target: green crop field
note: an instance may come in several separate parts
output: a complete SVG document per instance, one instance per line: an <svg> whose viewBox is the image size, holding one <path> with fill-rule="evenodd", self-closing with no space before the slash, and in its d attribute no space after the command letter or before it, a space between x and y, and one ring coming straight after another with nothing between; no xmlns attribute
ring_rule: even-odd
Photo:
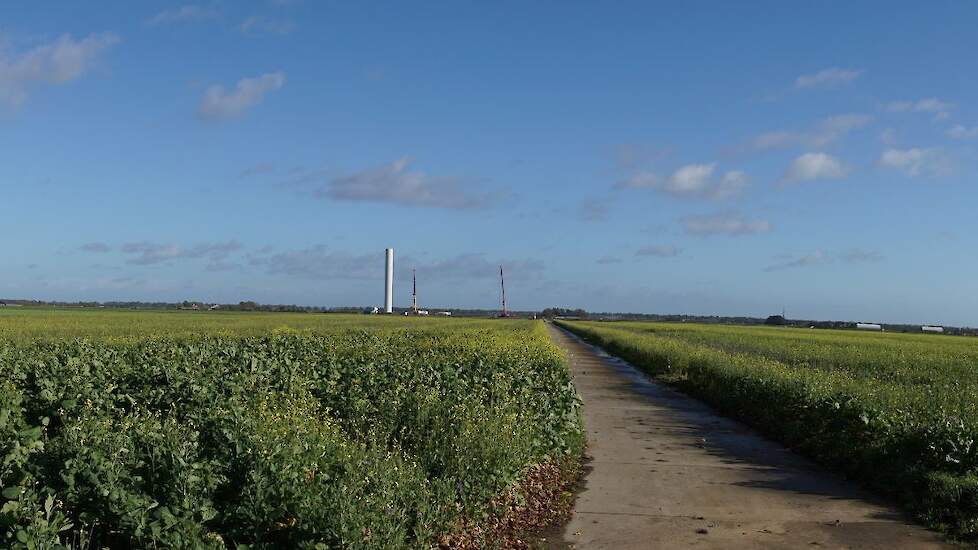
<svg viewBox="0 0 978 550"><path fill-rule="evenodd" d="M946 336L640 322L559 322L563 326L656 376L759 428L788 445L898 499L925 522L960 538L978 535L978 339Z"/></svg>
<svg viewBox="0 0 978 550"><path fill-rule="evenodd" d="M327 315L194 312L126 312L103 310L49 310L25 308L0 313L0 547L29 548L177 547L214 548L298 547L315 548L427 548L466 540L469 547L491 545L494 532L478 528L521 504L525 480L571 466L583 443L578 400L565 363L540 322Z"/></svg>
<svg viewBox="0 0 978 550"><path fill-rule="evenodd" d="M12 308L0 308L0 340L14 340L86 337L118 340L160 335L179 337L198 334L254 336L277 330L324 331L332 332L345 329L376 330L386 328L428 328L445 327L451 330L469 326L497 327L497 323L486 325L484 319L428 317L416 317L405 319L400 316L336 314L240 312L165 310L125 310L90 308Z"/></svg>

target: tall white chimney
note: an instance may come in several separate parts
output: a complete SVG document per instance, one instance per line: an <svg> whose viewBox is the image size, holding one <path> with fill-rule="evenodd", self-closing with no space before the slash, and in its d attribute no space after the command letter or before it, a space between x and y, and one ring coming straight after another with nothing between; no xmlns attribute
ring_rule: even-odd
<svg viewBox="0 0 978 550"><path fill-rule="evenodd" d="M385 291L384 311L389 314L393 313L393 272L394 250L393 248L387 248L386 253Z"/></svg>

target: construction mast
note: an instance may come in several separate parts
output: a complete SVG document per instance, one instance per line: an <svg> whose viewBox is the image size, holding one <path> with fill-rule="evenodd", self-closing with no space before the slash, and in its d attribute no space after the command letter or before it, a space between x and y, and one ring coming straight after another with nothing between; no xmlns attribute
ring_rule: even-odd
<svg viewBox="0 0 978 550"><path fill-rule="evenodd" d="M506 300L504 278L503 267L504 266L500 265L501 294L501 302L502 306L501 317L508 317L508 314L506 304Z"/></svg>
<svg viewBox="0 0 978 550"><path fill-rule="evenodd" d="M412 311L416 316L418 313L417 298L416 275L416 270L412 268L412 281L413 285L412 298Z"/></svg>

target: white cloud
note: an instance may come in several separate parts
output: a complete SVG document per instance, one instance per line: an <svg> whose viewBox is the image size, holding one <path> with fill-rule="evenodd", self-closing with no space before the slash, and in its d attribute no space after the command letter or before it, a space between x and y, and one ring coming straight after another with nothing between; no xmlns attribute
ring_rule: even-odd
<svg viewBox="0 0 978 550"><path fill-rule="evenodd" d="M30 89L41 84L63 84L79 78L94 67L100 54L106 49L119 42L119 38L112 33L92 34L78 41L68 34L63 35L52 42L40 45L20 54L13 54L0 50L0 101L15 108L27 99Z"/></svg>
<svg viewBox="0 0 978 550"><path fill-rule="evenodd" d="M883 144L888 145L894 145L897 141L897 135L895 130L891 128L886 128L880 132L880 140Z"/></svg>
<svg viewBox="0 0 978 550"><path fill-rule="evenodd" d="M684 166L676 170L666 182L662 189L668 193L678 195L686 195L701 194L710 184L710 180L716 165L714 162L710 164L692 164Z"/></svg>
<svg viewBox="0 0 978 550"><path fill-rule="evenodd" d="M850 249L843 252L840 257L845 263L875 263L884 260L884 256L877 251L873 250Z"/></svg>
<svg viewBox="0 0 978 550"><path fill-rule="evenodd" d="M803 75L799 76L795 81L795 88L800 89L819 87L833 87L851 82L858 78L862 74L863 70L846 69L835 67L831 67L822 70L816 73Z"/></svg>
<svg viewBox="0 0 978 550"><path fill-rule="evenodd" d="M636 256L647 257L658 257L662 258L669 257L675 257L681 254L683 250L671 245L650 245L638 249L635 254Z"/></svg>
<svg viewBox="0 0 978 550"><path fill-rule="evenodd" d="M714 177L716 162L707 164L691 164L683 166L674 171L672 175L664 179L651 172L638 172L617 185L618 188L651 188L676 197L705 198L719 200L732 197L741 193L748 183L747 175L740 171L727 171L719 177Z"/></svg>
<svg viewBox="0 0 978 550"><path fill-rule="evenodd" d="M848 169L843 163L834 157L825 153L806 153L793 160L783 180L788 183L826 179L840 179L847 175Z"/></svg>
<svg viewBox="0 0 978 550"><path fill-rule="evenodd" d="M831 116L821 121L816 130L810 137L810 143L816 147L821 146L837 140L852 131L864 127L872 120L871 116L863 114L841 114L839 115Z"/></svg>
<svg viewBox="0 0 978 550"><path fill-rule="evenodd" d="M837 259L846 264L875 263L885 260L879 252L872 250L850 249L838 254L832 254L823 250L817 250L811 253L798 256L792 254L780 255L776 258L782 260L763 268L766 273L788 269L803 268L833 263Z"/></svg>
<svg viewBox="0 0 978 550"><path fill-rule="evenodd" d="M648 144L636 143L626 143L618 146L616 152L616 160L620 167L629 170L636 170L647 167L669 156L673 152L668 148Z"/></svg>
<svg viewBox="0 0 978 550"><path fill-rule="evenodd" d="M578 218L583 221L592 222L606 221L610 215L610 207L605 200L597 199L586 199L580 203L578 211Z"/></svg>
<svg viewBox="0 0 978 550"><path fill-rule="evenodd" d="M317 245L308 248L274 253L249 255L248 263L253 266L262 266L268 274L277 275L281 274L293 277L322 280L339 279L359 279L371 277L376 271L376 254L355 255L341 251L331 251L324 245Z"/></svg>
<svg viewBox="0 0 978 550"><path fill-rule="evenodd" d="M722 176L717 184L708 192L708 197L719 200L739 195L748 184L748 179L745 173L741 171L728 171Z"/></svg>
<svg viewBox="0 0 978 550"><path fill-rule="evenodd" d="M646 171L642 171L634 174L617 185L618 188L655 188L659 186L661 182L660 177L654 173Z"/></svg>
<svg viewBox="0 0 978 550"><path fill-rule="evenodd" d="M947 175L951 170L950 162L941 148L912 148L910 149L889 149L883 152L878 162L881 167L899 170L911 177L924 175L937 176Z"/></svg>
<svg viewBox="0 0 978 550"><path fill-rule="evenodd" d="M285 35L290 33L295 29L295 25L294 21L273 19L262 16L250 16L243 21L239 26L239 30L246 34L272 34Z"/></svg>
<svg viewBox="0 0 978 550"><path fill-rule="evenodd" d="M108 244L101 242L92 242L84 244L79 249L86 252L95 253L103 253L110 252L112 248Z"/></svg>
<svg viewBox="0 0 978 550"><path fill-rule="evenodd" d="M248 265L262 269L269 275L281 275L299 279L373 281L383 257L376 254L355 254L340 250L333 250L322 243L305 248L280 251L265 250L248 256ZM411 269L415 269L419 282L450 281L454 283L470 282L474 280L493 280L498 282L500 264L505 267L507 280L527 280L536 278L544 272L546 266L541 260L534 258L492 258L480 253L465 253L438 260L423 259L406 255L398 256L396 279L409 281L412 275Z"/></svg>
<svg viewBox="0 0 978 550"><path fill-rule="evenodd" d="M413 258L409 256L401 259L399 264L402 276L406 278L410 274L409 270L411 266L416 266L417 274L420 279L433 281L440 280L470 281L479 279L498 280L500 264L504 266L507 280L524 280L536 278L545 271L546 264L538 258L497 258L491 259L480 253L464 253L449 258L433 261L425 261Z"/></svg>
<svg viewBox="0 0 978 550"><path fill-rule="evenodd" d="M405 156L389 164L333 179L325 186L315 191L314 195L321 198L330 198L338 200L390 203L406 206L457 209L478 208L487 206L491 202L489 196L469 193L458 178L430 176L422 172L409 172L410 157Z"/></svg>
<svg viewBox="0 0 978 550"><path fill-rule="evenodd" d="M739 214L728 212L723 212L710 215L690 216L680 219L687 233L704 236L723 234L733 236L763 233L770 231L771 227L768 221L759 219L749 219Z"/></svg>
<svg viewBox="0 0 978 550"><path fill-rule="evenodd" d="M751 147L758 150L764 150L783 147L793 145L799 142L801 134L796 132L782 131L771 131L759 135L751 142Z"/></svg>
<svg viewBox="0 0 978 550"><path fill-rule="evenodd" d="M210 119L225 119L241 114L250 108L260 103L269 92L279 89L284 86L286 79L285 72L274 72L251 78L246 78L239 80L233 92L227 92L222 85L213 85L206 90L198 109L199 116Z"/></svg>
<svg viewBox="0 0 978 550"><path fill-rule="evenodd" d="M828 254L821 250L817 250L814 252L794 259L790 259L767 266L763 271L770 272L787 269L807 267L828 263L831 259Z"/></svg>
<svg viewBox="0 0 978 550"><path fill-rule="evenodd" d="M242 249L242 245L236 241L231 241L220 243L203 243L188 247L184 247L173 244L166 244L144 241L123 244L119 249L122 253L130 256L126 263L136 265L151 265L178 259L190 259L207 258L212 263L216 264L220 263L231 254Z"/></svg>
<svg viewBox="0 0 978 550"><path fill-rule="evenodd" d="M936 98L926 98L914 101L894 101L889 103L885 108L891 112L916 112L932 114L934 115L935 120L943 120L949 117L949 111L956 107L953 103L940 100Z"/></svg>
<svg viewBox="0 0 978 550"><path fill-rule="evenodd" d="M178 8L163 11L156 14L148 20L148 24L155 25L183 22L202 21L216 18L218 14L213 8L207 8L196 5L185 5Z"/></svg>
<svg viewBox="0 0 978 550"><path fill-rule="evenodd" d="M821 148L842 138L854 130L864 127L872 121L872 117L864 114L839 114L822 119L810 130L801 132L785 131L774 131L765 133L758 136L751 142L751 149L762 150L793 146L813 148Z"/></svg>
<svg viewBox="0 0 978 550"><path fill-rule="evenodd" d="M947 130L946 134L950 137L956 139L970 139L978 137L978 126L968 128L959 124Z"/></svg>
<svg viewBox="0 0 978 550"><path fill-rule="evenodd" d="M275 166L269 163L257 163L259 164L254 164L244 169L239 173L239 177L243 178L248 177L272 173L276 170Z"/></svg>

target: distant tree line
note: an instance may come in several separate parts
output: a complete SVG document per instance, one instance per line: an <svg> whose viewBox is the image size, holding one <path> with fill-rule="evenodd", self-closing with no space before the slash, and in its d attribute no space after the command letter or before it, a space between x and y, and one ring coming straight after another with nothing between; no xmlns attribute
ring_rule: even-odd
<svg viewBox="0 0 978 550"><path fill-rule="evenodd" d="M557 317L572 317L584 319L589 318L588 312L582 308L574 309L555 307L545 308L541 313L542 317L550 319Z"/></svg>
<svg viewBox="0 0 978 550"><path fill-rule="evenodd" d="M671 314L651 314L620 312L590 313L581 308L549 307L539 311L509 311L512 317L548 318L563 317L608 321L627 320L639 320L665 322L690 322L711 324L763 325L824 329L856 329L856 321L826 321L795 319L786 319L780 315L773 315L765 318L744 316L710 316ZM66 302L19 299L0 299L0 304L46 307L107 308L141 310L201 310L317 313L361 313L365 309L361 306L326 307L322 306L303 306L292 304L261 304L254 301L241 301L236 304L223 304L189 300L175 302L109 301L105 302L89 301ZM457 317L495 317L500 311L496 309L466 309L429 307L432 313L446 311ZM888 332L921 333L921 324L900 324L882 323L883 329ZM944 334L978 336L978 328L944 326ZM394 308L395 314L403 314L409 308Z"/></svg>

